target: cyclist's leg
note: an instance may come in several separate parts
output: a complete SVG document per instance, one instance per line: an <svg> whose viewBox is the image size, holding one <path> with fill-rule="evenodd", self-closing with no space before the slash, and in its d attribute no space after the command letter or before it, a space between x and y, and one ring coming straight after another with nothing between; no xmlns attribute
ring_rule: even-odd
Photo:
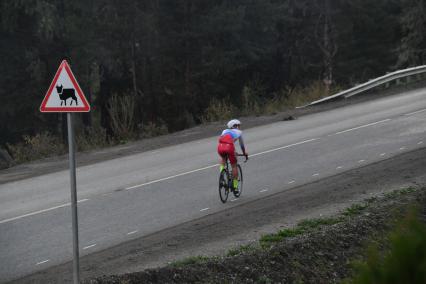
<svg viewBox="0 0 426 284"><path fill-rule="evenodd" d="M226 154L227 156L226 146L225 144L219 143L217 151L220 157L220 172L224 169L226 160L225 159Z"/></svg>
<svg viewBox="0 0 426 284"><path fill-rule="evenodd" d="M229 159L232 167L233 183L234 188L238 188L238 176L237 161L235 153L235 151L234 147L232 147L231 152L229 156Z"/></svg>

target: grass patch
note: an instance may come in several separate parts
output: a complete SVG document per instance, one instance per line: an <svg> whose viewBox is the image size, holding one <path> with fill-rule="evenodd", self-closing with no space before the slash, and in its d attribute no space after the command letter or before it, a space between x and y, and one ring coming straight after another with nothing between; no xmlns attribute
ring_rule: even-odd
<svg viewBox="0 0 426 284"><path fill-rule="evenodd" d="M286 238L294 237L305 233L324 225L332 225L338 223L343 219L340 218L317 218L313 219L308 219L300 221L297 226L293 228L289 228L281 230L278 233L265 235L261 237L259 241L262 248L266 248L270 246L275 243L280 242Z"/></svg>
<svg viewBox="0 0 426 284"><path fill-rule="evenodd" d="M365 204L354 204L345 210L343 213L344 216L354 216L360 214L364 209L368 207L368 205L364 203Z"/></svg>
<svg viewBox="0 0 426 284"><path fill-rule="evenodd" d="M230 257L239 255L244 254L251 252L253 252L257 250L257 249L258 248L253 245L243 245L238 247L230 249L227 253L226 256Z"/></svg>
<svg viewBox="0 0 426 284"><path fill-rule="evenodd" d="M408 194L416 191L418 190L414 187L407 187L409 188L398 189L400 190L395 190L391 192L385 193L385 197L388 198L394 198L399 196Z"/></svg>
<svg viewBox="0 0 426 284"><path fill-rule="evenodd" d="M66 153L67 148L58 137L55 136L48 132L44 132L33 136L23 136L24 141L15 145L7 144L9 151L15 162L21 163L33 160L40 159L55 155L61 155Z"/></svg>

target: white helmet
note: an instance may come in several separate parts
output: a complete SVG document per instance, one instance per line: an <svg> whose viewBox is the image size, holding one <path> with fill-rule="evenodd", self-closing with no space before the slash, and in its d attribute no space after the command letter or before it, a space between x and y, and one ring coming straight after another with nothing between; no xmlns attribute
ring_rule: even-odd
<svg viewBox="0 0 426 284"><path fill-rule="evenodd" d="M241 125L241 122L237 119L233 119L231 120L227 123L227 127L230 129L234 127L236 125Z"/></svg>

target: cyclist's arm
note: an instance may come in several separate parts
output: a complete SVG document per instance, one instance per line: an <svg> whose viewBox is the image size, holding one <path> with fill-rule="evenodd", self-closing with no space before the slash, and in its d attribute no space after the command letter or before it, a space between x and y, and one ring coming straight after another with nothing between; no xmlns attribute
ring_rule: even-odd
<svg viewBox="0 0 426 284"><path fill-rule="evenodd" d="M242 151L245 156L246 154L246 152L244 142L242 135L239 137L239 143Z"/></svg>

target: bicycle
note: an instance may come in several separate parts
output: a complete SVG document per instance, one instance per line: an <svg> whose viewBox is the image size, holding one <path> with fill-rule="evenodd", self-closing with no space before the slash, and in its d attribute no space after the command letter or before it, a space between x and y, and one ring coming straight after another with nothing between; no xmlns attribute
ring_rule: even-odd
<svg viewBox="0 0 426 284"><path fill-rule="evenodd" d="M229 191L233 191L232 192L237 199L241 195L243 188L243 176L241 167L237 161L238 179L238 188L234 188L233 183L232 167L229 160L229 156L225 156L225 165L224 169L220 172L219 179L219 196L222 203L226 203L227 199L228 199ZM238 156L244 156L246 155L240 154L235 155ZM247 162L248 158L247 155L244 162Z"/></svg>

